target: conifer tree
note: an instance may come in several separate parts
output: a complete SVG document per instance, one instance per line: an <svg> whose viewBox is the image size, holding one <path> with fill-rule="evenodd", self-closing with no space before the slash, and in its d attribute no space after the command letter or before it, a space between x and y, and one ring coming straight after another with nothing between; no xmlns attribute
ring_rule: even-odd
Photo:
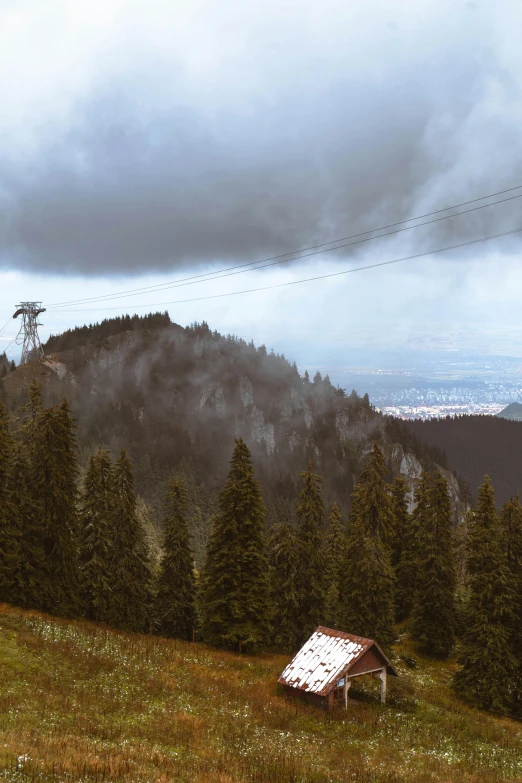
<svg viewBox="0 0 522 783"><path fill-rule="evenodd" d="M451 515L451 503L446 480L439 472L427 496L430 508L429 521L419 554L420 558L417 587L415 592L411 626L413 637L422 642L429 653L436 656L447 656L452 649L455 639L455 626L456 620L455 597L456 580L453 553L453 533Z"/></svg>
<svg viewBox="0 0 522 783"><path fill-rule="evenodd" d="M19 518L12 494L11 484L12 468L13 444L10 432L7 413L4 404L0 402L0 601L18 604L22 603L21 569L22 569L20 543L21 533L19 525Z"/></svg>
<svg viewBox="0 0 522 783"><path fill-rule="evenodd" d="M406 519L406 524L403 531L400 557L395 569L396 589L396 620L401 621L410 615L413 608L416 591L418 587L421 565L421 553L424 549L426 533L432 528L430 498L431 475L423 470L420 481L415 491L413 512Z"/></svg>
<svg viewBox="0 0 522 783"><path fill-rule="evenodd" d="M371 534L357 521L352 527L346 543L341 576L340 622L342 629L350 633L373 639L385 646L393 642L395 635L393 627L394 617L394 576L390 561L389 552L377 536Z"/></svg>
<svg viewBox="0 0 522 783"><path fill-rule="evenodd" d="M108 450L100 448L95 456L90 456L83 484L81 503L80 565L80 579L82 603L86 617L94 621L111 622L112 587L113 575L112 570L114 558L114 469Z"/></svg>
<svg viewBox="0 0 522 783"><path fill-rule="evenodd" d="M65 400L61 406L42 410L36 415L34 461L32 466L34 494L40 519L39 533L42 537L45 560L40 576L38 609L65 616L73 616L79 613L78 555L77 476L75 426L68 404Z"/></svg>
<svg viewBox="0 0 522 783"><path fill-rule="evenodd" d="M259 486L255 478L249 450L240 438L236 443L227 480L219 498L219 511L215 519L209 541L206 561L203 573L201 610L204 639L212 645L238 650L259 648L268 641L270 619L268 566L264 528L265 510Z"/></svg>
<svg viewBox="0 0 522 783"><path fill-rule="evenodd" d="M151 573L144 531L137 517L132 466L123 448L115 464L114 475L113 567L111 599L111 612L113 623L119 627L135 631L144 631L150 615L150 603Z"/></svg>
<svg viewBox="0 0 522 783"><path fill-rule="evenodd" d="M513 641L513 651L518 663L518 672L514 689L513 708L516 716L522 716L522 508L518 495L509 499L503 506L501 514L501 523L504 547L512 585L515 593L514 608Z"/></svg>
<svg viewBox="0 0 522 783"><path fill-rule="evenodd" d="M513 686L517 672L517 662L511 649L514 620L514 595L506 555L502 545L500 524L495 509L494 490L487 475L479 489L477 506L470 526L468 537L468 566L470 578L470 590L463 647L464 665L454 676L454 688L461 697L478 707L500 713L508 712L512 702Z"/></svg>
<svg viewBox="0 0 522 783"><path fill-rule="evenodd" d="M383 454L375 443L369 464L363 472L354 492L350 527L344 552L341 582L341 619L343 630L374 639L384 646L390 644L394 638L394 573L391 565L392 519L390 499L384 477L386 471Z"/></svg>
<svg viewBox="0 0 522 783"><path fill-rule="evenodd" d="M393 527L394 523L392 511L392 505L388 487L384 480L387 470L383 453L378 444L374 443L369 462L362 472L353 496L352 516L362 521L365 530L370 535L378 537L382 544L391 549L393 542Z"/></svg>
<svg viewBox="0 0 522 783"><path fill-rule="evenodd" d="M165 500L163 525L164 533L164 555L161 563L156 602L159 631L168 636L190 640L197 625L196 608L196 583L194 569L194 559L190 544L190 537L186 517L187 498L184 485L181 481L171 480L168 485Z"/></svg>
<svg viewBox="0 0 522 783"><path fill-rule="evenodd" d="M392 527L393 531L392 538L392 553L391 558L393 567L396 568L400 560L404 537L409 528L410 521L409 518L407 497L409 492L408 486L404 478L398 477L395 479L392 491L392 512L393 522Z"/></svg>
<svg viewBox="0 0 522 783"><path fill-rule="evenodd" d="M33 381L27 389L27 403L22 409L24 416L17 436L13 459L11 486L14 502L18 511L21 536L20 542L22 566L22 586L24 605L29 608L42 608L42 586L47 580L47 560L45 548L45 527L40 504L40 499L36 490L35 482L37 467L37 421L43 409L41 387Z"/></svg>
<svg viewBox="0 0 522 783"><path fill-rule="evenodd" d="M272 610L273 640L276 647L281 650L290 652L298 648L301 640L301 633L297 620L299 607L297 589L297 576L300 565L300 554L299 539L294 528L288 521L277 526L273 531L269 544L269 559L271 578L271 596Z"/></svg>
<svg viewBox="0 0 522 783"><path fill-rule="evenodd" d="M343 528L343 521L341 511L335 503L330 512L328 533L326 538L325 555L326 562L325 569L326 596L325 603L325 617L324 622L328 627L339 628L340 600L340 580L345 541L345 532Z"/></svg>
<svg viewBox="0 0 522 783"><path fill-rule="evenodd" d="M300 564L297 579L298 612L296 620L301 633L302 642L324 621L325 599L325 586L323 536L324 514L325 509L321 491L321 477L314 473L311 460L307 471L301 473L302 486L297 510Z"/></svg>
<svg viewBox="0 0 522 783"><path fill-rule="evenodd" d="M23 409L25 414L24 427L27 439L30 446L32 441L33 448L36 435L37 423L39 415L43 409L43 403L41 387L33 380L29 386L27 391L28 399L27 403Z"/></svg>

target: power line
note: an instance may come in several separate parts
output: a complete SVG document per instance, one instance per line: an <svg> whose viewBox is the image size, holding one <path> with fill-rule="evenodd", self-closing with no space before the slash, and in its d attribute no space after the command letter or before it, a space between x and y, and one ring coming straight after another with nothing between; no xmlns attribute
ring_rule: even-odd
<svg viewBox="0 0 522 783"><path fill-rule="evenodd" d="M7 352L11 346L12 345L14 344L16 340L18 335L14 337L9 344L4 350L5 353L7 353Z"/></svg>
<svg viewBox="0 0 522 783"><path fill-rule="evenodd" d="M192 298L183 300L135 305L126 305L127 309L145 308L195 302L269 290L335 277L347 274L391 265L406 261L481 243L489 240L514 234L522 231L522 226L512 230L436 249L400 258L368 265L302 279L256 288ZM91 312L113 310L119 310L119 307L110 307L108 308L91 308L87 310L65 310L62 312Z"/></svg>
<svg viewBox="0 0 522 783"><path fill-rule="evenodd" d="M0 330L0 335L2 334L8 325L12 320L12 315L6 322L2 328Z"/></svg>
<svg viewBox="0 0 522 783"><path fill-rule="evenodd" d="M369 237L345 244L337 244L344 241L389 228L463 206L519 189L522 185L502 191L418 216L381 227L369 230L328 242L256 261L169 282L95 297L85 298L47 305L47 309L63 307L72 304L85 304L90 302L107 301L123 298L132 293L142 295L157 290L162 290L205 282L242 273L308 257L385 237L441 221L517 199L522 197L522 193L489 204L485 204L450 215L437 218L413 226L409 226L376 236ZM334 243L336 247L325 247ZM316 251L308 254L307 250ZM290 255L295 258L284 258ZM324 248L319 251L315 248Z"/></svg>

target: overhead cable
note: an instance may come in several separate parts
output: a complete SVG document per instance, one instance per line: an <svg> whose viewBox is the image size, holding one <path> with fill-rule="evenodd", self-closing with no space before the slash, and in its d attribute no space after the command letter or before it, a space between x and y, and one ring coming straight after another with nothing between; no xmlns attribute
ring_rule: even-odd
<svg viewBox="0 0 522 783"><path fill-rule="evenodd" d="M321 275L267 286L224 293L167 302L161 302L133 305L125 305L126 309L158 307L222 298L244 294L275 289L339 276L361 271L387 266L414 259L424 257L481 243L497 238L508 236L522 231L522 226L512 230L432 250L399 258ZM120 310L120 307L109 307L107 308L91 308L87 310L65 310L62 312L92 312L112 310Z"/></svg>
<svg viewBox="0 0 522 783"><path fill-rule="evenodd" d="M46 305L47 309L64 307L73 304L86 304L90 302L108 301L126 297L131 294L142 295L158 290L167 290L171 288L182 287L260 269L309 257L397 234L420 227L521 198L522 194L516 195L487 204L483 204L463 211L385 233L356 240L355 242L339 243L399 225L463 206L522 188L522 185L502 191L401 221L378 228L372 229L335 240L252 262L234 266L152 286L132 289L126 291L50 304ZM325 246L336 243L334 247Z"/></svg>

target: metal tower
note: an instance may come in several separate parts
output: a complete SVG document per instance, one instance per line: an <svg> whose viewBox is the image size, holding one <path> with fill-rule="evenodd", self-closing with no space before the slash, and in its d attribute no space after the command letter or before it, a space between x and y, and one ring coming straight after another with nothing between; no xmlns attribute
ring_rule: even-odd
<svg viewBox="0 0 522 783"><path fill-rule="evenodd" d="M14 320L21 314L23 317L22 323L16 339L16 345L23 345L21 360L22 365L44 356L44 352L39 339L38 328L41 324L37 320L38 316L46 310L41 307L41 302L21 302L13 316Z"/></svg>

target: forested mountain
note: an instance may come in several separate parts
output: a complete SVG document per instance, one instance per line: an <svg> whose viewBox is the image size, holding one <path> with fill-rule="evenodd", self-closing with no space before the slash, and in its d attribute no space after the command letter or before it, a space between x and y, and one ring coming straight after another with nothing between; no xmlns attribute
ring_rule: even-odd
<svg viewBox="0 0 522 783"><path fill-rule="evenodd" d="M465 415L424 421L409 421L404 424L409 432L423 442L444 451L452 468L469 484L473 500L484 475L489 475L495 488L498 508L510 497L522 491L522 422L501 417L484 415L472 416Z"/></svg>
<svg viewBox="0 0 522 783"><path fill-rule="evenodd" d="M131 631L154 631L188 640L198 637L214 647L241 652L297 649L323 621L389 646L396 640L399 621L429 656L448 657L460 639L463 667L456 672L452 685L464 701L495 712L519 714L522 708L522 642L518 617L522 591L522 508L516 496L496 515L494 489L487 477L481 485L476 509L466 512L455 476L441 465L445 455L435 447L423 447L405 424L374 411L367 396L348 395L317 373L312 381L284 358L235 337L223 337L203 324L185 328L169 323L157 326L153 316L135 321L131 332L122 319L70 332L66 340L83 343L63 352L49 355L5 375L0 386L5 403L0 408L0 601L74 618L84 618Z"/></svg>
<svg viewBox="0 0 522 783"><path fill-rule="evenodd" d="M173 473L182 474L189 491L190 514L201 520L194 525L208 529L207 520L212 516L217 490L225 476L235 437L242 437L250 448L269 513L269 525L294 513L299 476L310 458L323 479L326 503L337 502L344 513L349 509L354 485L375 440L383 445L390 477L405 474L413 488L420 476L422 466L446 465L443 453L419 445L406 428L374 411L368 400L334 387L327 378L302 376L286 358L241 339L212 332L205 323L186 328L170 323L169 315L157 314L143 318L115 319L52 337L48 342L46 359L18 368L1 382L4 399L12 413L25 404L27 385L34 379L42 386L45 404L52 404L67 396L79 426L80 463L85 467L89 455L101 445L116 454L124 446L133 462L138 492L151 508L159 508L166 482ZM458 500L458 488L453 476L448 473L453 499ZM72 346L67 350L50 354L51 346Z"/></svg>

